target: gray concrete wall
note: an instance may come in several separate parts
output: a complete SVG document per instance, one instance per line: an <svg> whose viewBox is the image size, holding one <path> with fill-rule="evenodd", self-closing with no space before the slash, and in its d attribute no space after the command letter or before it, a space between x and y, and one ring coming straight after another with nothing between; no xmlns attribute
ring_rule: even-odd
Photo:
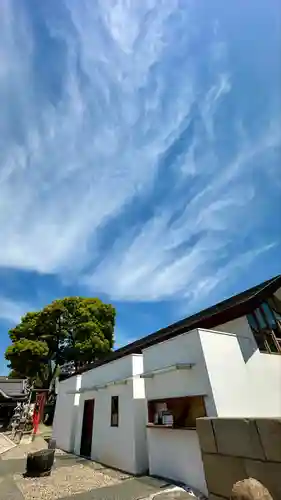
<svg viewBox="0 0 281 500"><path fill-rule="evenodd" d="M267 418L246 419L236 418L199 418L197 422L197 430L200 444L209 496L209 500L229 500L232 488L236 481L251 477L257 479L268 489L275 500L281 500L281 419Z"/></svg>

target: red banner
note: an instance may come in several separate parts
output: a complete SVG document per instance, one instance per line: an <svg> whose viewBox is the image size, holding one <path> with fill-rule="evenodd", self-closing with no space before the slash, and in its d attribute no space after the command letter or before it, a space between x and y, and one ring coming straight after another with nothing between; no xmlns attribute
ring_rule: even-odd
<svg viewBox="0 0 281 500"><path fill-rule="evenodd" d="M46 398L46 394L47 393L43 392L41 393L37 393L34 411L33 414L33 432L34 436L37 433L40 422L43 416L44 409Z"/></svg>

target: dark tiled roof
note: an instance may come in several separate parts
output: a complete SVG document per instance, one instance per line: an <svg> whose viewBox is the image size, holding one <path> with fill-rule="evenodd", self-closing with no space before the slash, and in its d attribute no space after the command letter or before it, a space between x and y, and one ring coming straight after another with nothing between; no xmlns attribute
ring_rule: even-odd
<svg viewBox="0 0 281 500"><path fill-rule="evenodd" d="M1 376L0 379L0 396L5 398L9 398L22 397L25 393L25 379L17 379Z"/></svg>
<svg viewBox="0 0 281 500"><path fill-rule="evenodd" d="M6 376L0 376L0 382L4 382L11 383L16 382L21 383L25 380L27 379L21 378L23 379L15 378L10 378Z"/></svg>
<svg viewBox="0 0 281 500"><path fill-rule="evenodd" d="M141 353L143 349L164 341L191 330L199 328L210 329L242 316L248 313L268 296L276 291L281 285L281 274L262 283L202 311L142 338L115 351L105 359L92 364L83 369L81 369L79 373L86 371L120 358L126 355L137 353Z"/></svg>
<svg viewBox="0 0 281 500"><path fill-rule="evenodd" d="M28 396L28 394L26 393L9 393L0 388L0 400L1 402L10 400L15 401L21 401L25 400Z"/></svg>

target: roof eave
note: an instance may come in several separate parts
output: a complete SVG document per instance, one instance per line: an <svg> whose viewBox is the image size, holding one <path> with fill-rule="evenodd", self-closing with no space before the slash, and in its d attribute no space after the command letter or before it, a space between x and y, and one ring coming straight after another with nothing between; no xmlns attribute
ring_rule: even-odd
<svg viewBox="0 0 281 500"><path fill-rule="evenodd" d="M255 292L255 290L258 286L248 290L249 294L253 290L253 296L242 298L240 302L234 302L237 297L237 295L205 310L192 316L184 319L178 322L161 329L147 336L117 350L105 359L94 363L80 370L75 374L65 377L64 380L93 369L128 355L140 353L145 349L151 346L192 330L198 328L210 329L216 326L230 321L247 314L262 302L267 297L281 287L281 274L263 283L264 287ZM228 303L224 309L216 311L224 302Z"/></svg>

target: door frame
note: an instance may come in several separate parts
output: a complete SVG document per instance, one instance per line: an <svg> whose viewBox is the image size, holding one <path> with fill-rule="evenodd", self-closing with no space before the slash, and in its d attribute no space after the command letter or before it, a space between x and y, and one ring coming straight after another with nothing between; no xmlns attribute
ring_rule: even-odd
<svg viewBox="0 0 281 500"><path fill-rule="evenodd" d="M89 458L91 457L92 442L93 436L94 417L95 405L95 401L94 397L89 399L84 399L84 403L81 434L80 445L80 455Z"/></svg>

